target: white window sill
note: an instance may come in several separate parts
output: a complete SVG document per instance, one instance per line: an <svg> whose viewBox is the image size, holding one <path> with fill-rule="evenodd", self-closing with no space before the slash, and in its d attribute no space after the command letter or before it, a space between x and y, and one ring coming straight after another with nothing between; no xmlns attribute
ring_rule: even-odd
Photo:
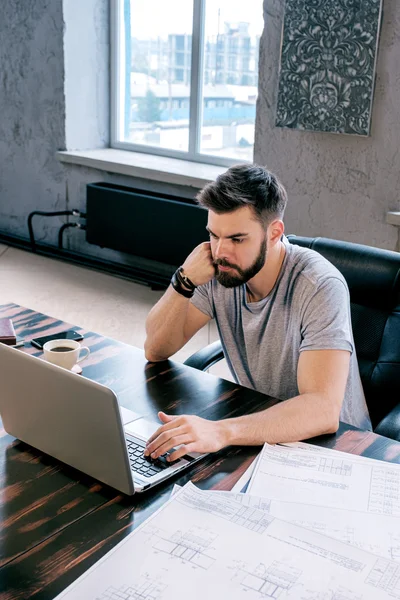
<svg viewBox="0 0 400 600"><path fill-rule="evenodd" d="M225 171L227 167L216 166L160 156L109 148L101 149L77 151L61 151L56 153L57 158L62 162L84 166L115 173L167 183L201 188L209 182L214 180L217 176Z"/></svg>
<svg viewBox="0 0 400 600"><path fill-rule="evenodd" d="M392 211L387 213L386 222L393 225L398 226L400 227L400 212Z"/></svg>

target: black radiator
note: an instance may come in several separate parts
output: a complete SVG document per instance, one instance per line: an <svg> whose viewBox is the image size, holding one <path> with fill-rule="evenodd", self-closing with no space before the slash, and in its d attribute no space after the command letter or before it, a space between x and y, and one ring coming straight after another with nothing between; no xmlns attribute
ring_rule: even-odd
<svg viewBox="0 0 400 600"><path fill-rule="evenodd" d="M169 195L154 193L106 183L87 184L87 202L86 233L87 241L92 244L179 267L196 245L207 240L206 226L207 222L207 211L196 205L194 201L176 198Z"/></svg>

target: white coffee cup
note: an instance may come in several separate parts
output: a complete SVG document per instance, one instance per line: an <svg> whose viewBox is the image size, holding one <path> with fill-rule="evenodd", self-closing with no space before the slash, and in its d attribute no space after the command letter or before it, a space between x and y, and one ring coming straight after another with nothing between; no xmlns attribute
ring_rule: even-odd
<svg viewBox="0 0 400 600"><path fill-rule="evenodd" d="M56 339L45 343L43 347L44 355L45 360L49 362L70 370L79 362L87 358L90 353L90 349L87 346L81 347L80 343L74 340ZM80 356L81 351L85 352L84 356Z"/></svg>

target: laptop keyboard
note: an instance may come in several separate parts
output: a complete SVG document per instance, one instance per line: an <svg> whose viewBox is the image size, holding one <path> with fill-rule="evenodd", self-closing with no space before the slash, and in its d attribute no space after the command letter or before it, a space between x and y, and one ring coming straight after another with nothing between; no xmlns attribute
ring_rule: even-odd
<svg viewBox="0 0 400 600"><path fill-rule="evenodd" d="M130 439L126 439L130 464L132 468L135 472L139 473L144 477L149 477L153 476L167 468L173 464L166 460L166 455L154 460L149 457L144 457L145 446L135 442Z"/></svg>

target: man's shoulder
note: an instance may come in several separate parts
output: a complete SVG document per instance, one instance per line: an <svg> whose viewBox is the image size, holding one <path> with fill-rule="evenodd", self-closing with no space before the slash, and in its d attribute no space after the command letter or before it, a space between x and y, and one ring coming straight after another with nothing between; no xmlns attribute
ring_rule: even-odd
<svg viewBox="0 0 400 600"><path fill-rule="evenodd" d="M318 286L330 280L335 281L340 281L347 289L347 284L345 279L341 272L327 259L318 252L311 249L302 247L295 244L290 244L290 253L287 267L292 276L302 281L304 285L309 284L313 287Z"/></svg>

